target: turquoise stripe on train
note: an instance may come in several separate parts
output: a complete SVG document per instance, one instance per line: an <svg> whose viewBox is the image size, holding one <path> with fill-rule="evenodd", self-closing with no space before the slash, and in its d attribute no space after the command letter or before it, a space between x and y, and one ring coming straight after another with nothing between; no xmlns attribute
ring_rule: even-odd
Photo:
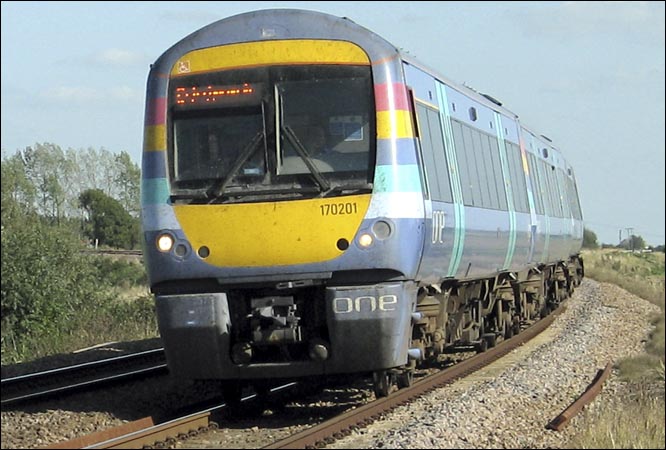
<svg viewBox="0 0 666 450"><path fill-rule="evenodd" d="M168 182L166 178L155 178L151 179L143 179L141 187L141 205L152 205L167 204L170 196L170 191Z"/></svg>
<svg viewBox="0 0 666 450"><path fill-rule="evenodd" d="M407 164L405 165L378 165L375 170L374 181L374 187L373 192L377 193L396 192L422 192L419 167L415 164Z"/></svg>
<svg viewBox="0 0 666 450"><path fill-rule="evenodd" d="M377 166L375 170L374 187L374 192L421 192L421 183L418 165L407 165ZM170 195L169 186L166 178L153 178L142 180L141 200L143 205L160 204L166 204Z"/></svg>

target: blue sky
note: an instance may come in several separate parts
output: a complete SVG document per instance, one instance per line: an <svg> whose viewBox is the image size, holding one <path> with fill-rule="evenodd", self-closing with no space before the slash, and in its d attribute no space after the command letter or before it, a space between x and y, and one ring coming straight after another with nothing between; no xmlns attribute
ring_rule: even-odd
<svg viewBox="0 0 666 450"><path fill-rule="evenodd" d="M33 2L1 1L1 145L3 156L37 143L50 142L64 149L104 148L112 152L126 151L140 164L145 90L149 66L163 51L198 28L228 16L257 9L286 8L311 9L347 17L378 34L452 80L490 94L501 101L529 127L550 137L576 169L586 227L596 232L600 242L617 243L620 229L624 238L627 227L653 245L665 242L665 137L664 2L271 2Z"/></svg>

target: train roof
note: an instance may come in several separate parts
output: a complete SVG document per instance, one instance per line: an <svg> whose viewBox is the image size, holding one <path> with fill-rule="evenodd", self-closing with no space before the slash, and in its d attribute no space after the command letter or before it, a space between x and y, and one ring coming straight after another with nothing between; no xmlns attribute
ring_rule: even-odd
<svg viewBox="0 0 666 450"><path fill-rule="evenodd" d="M394 57L418 68L477 102L510 118L519 121L521 127L533 135L563 158L559 149L553 145L550 139L526 126L519 120L519 116L490 95L479 92L467 86L459 84L400 49L375 32L360 25L348 18L312 10L283 8L250 11L221 19L199 29L183 38L163 53L151 67L151 72L167 74L177 59L187 52L209 47L243 42L282 39L316 38L321 39L340 39L341 35L362 47L373 62L389 59Z"/></svg>
<svg viewBox="0 0 666 450"><path fill-rule="evenodd" d="M544 145L549 147L549 149L558 153L563 160L564 158L560 149L554 145L552 140L548 137L536 131L522 122L519 115L508 109L499 101L489 94L482 93L470 87L458 83L443 75L438 71L422 63L419 59L400 51L401 59L407 63L416 67L434 77L446 85L473 99L477 102L489 108L518 121L521 128L530 133Z"/></svg>
<svg viewBox="0 0 666 450"><path fill-rule="evenodd" d="M464 84L460 84L445 76L440 72L425 64L417 58L400 50L401 59L408 64L412 65L427 73L445 84L471 98L487 107L503 114L511 118L518 118L518 115L504 106L503 103L493 97L489 94L482 93Z"/></svg>
<svg viewBox="0 0 666 450"><path fill-rule="evenodd" d="M188 52L213 46L255 41L282 39L325 39L340 40L342 35L346 39L359 45L367 52L371 61L399 56L398 49L382 37L345 17L340 17L316 11L297 9L263 9L239 14L216 21L186 36L163 53L153 65L164 69L165 65L169 68L179 57Z"/></svg>

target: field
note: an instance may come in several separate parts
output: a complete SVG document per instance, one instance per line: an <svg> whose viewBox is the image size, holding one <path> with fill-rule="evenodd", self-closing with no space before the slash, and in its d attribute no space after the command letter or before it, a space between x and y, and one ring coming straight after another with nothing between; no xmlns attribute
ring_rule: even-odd
<svg viewBox="0 0 666 450"><path fill-rule="evenodd" d="M595 412L594 425L568 445L572 448L665 448L664 426L665 416L664 386L665 382L664 361L664 253L636 253L613 249L602 250L585 250L583 254L586 276L599 281L613 283L638 296L659 306L662 312L652 320L655 328L646 345L646 353L638 357L622 360L616 363L620 378L624 383L625 390L615 404L603 406L600 410Z"/></svg>

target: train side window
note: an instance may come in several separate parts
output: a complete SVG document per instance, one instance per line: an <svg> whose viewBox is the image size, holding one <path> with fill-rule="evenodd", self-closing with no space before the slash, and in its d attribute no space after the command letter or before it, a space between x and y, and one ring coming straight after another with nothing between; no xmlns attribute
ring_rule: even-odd
<svg viewBox="0 0 666 450"><path fill-rule="evenodd" d="M477 207L484 207L484 194L482 186L482 171L479 165L478 155L476 151L474 139L475 135L475 131L473 128L464 126L464 132L465 152L469 166L469 171L471 178L472 190L474 201L474 205Z"/></svg>
<svg viewBox="0 0 666 450"><path fill-rule="evenodd" d="M549 206L547 204L548 199L547 197L547 193L544 188L543 181L543 177L539 169L537 156L532 153L532 163L534 175L535 182L534 183L535 195L539 200L541 214L547 215Z"/></svg>
<svg viewBox="0 0 666 450"><path fill-rule="evenodd" d="M436 111L428 109L426 112L428 120L433 153L435 156L437 175L438 175L440 191L440 200L451 203L453 200L449 172L444 143L444 139L441 122L440 114Z"/></svg>
<svg viewBox="0 0 666 450"><path fill-rule="evenodd" d="M510 190L510 195L512 196L514 209L518 209L517 180L515 165L513 158L511 156L512 154L510 145L507 143L505 143L506 152L507 160L508 175Z"/></svg>
<svg viewBox="0 0 666 450"><path fill-rule="evenodd" d="M481 195L481 206L485 208L492 208L491 195L489 185L490 180L489 179L487 169L487 159L484 153L481 139L482 135L480 131L472 129L473 153L475 157L479 188Z"/></svg>
<svg viewBox="0 0 666 450"><path fill-rule="evenodd" d="M467 160L465 153L465 146L463 138L463 128L460 122L453 120L452 125L456 157L457 161L463 200L463 204L469 206L474 206L470 176Z"/></svg>
<svg viewBox="0 0 666 450"><path fill-rule="evenodd" d="M456 150L456 159L458 162L458 170L460 174L460 184L462 187L463 203L468 206L478 206L478 192L476 192L474 187L475 175L475 169L470 165L474 164L474 160L468 157L468 148L470 144L471 138L469 129L461 125L458 127L453 126L453 138L455 142Z"/></svg>
<svg viewBox="0 0 666 450"><path fill-rule="evenodd" d="M545 173L548 181L549 191L549 196L551 200L552 210L552 215L556 217L562 217L561 208L558 196L557 186L553 176L554 167L546 164Z"/></svg>
<svg viewBox="0 0 666 450"><path fill-rule="evenodd" d="M575 195L575 191L573 187L573 183L571 179L566 175L564 179L566 185L567 195L570 207L571 213L574 219L580 219L580 215L577 208L577 204Z"/></svg>
<svg viewBox="0 0 666 450"><path fill-rule="evenodd" d="M499 152L499 147L496 137L454 119L452 125L455 147L458 162L464 205L503 210L508 209L504 179Z"/></svg>
<svg viewBox="0 0 666 450"><path fill-rule="evenodd" d="M529 212L526 189L525 179L521 161L519 148L513 143L505 141L507 152L507 158L509 170L510 183L514 201L514 208L520 212Z"/></svg>
<svg viewBox="0 0 666 450"><path fill-rule="evenodd" d="M488 182L488 186L490 198L490 203L489 207L493 209L502 209L500 197L505 195L503 184L499 183L497 179L498 175L498 168L501 175L501 169L496 166L497 162L495 159L499 155L493 155L493 149L491 145L492 136L482 133L480 135L481 145L484 161L485 159L486 177Z"/></svg>
<svg viewBox="0 0 666 450"><path fill-rule="evenodd" d="M531 186L534 197L536 212L537 214L542 215L544 214L544 210L543 199L541 191L541 187L539 183L535 157L533 153L527 152L528 158L527 160Z"/></svg>
<svg viewBox="0 0 666 450"><path fill-rule="evenodd" d="M566 218L571 218L572 214L570 206L571 206L567 185L565 181L566 177L563 170L557 169L556 173L559 187L561 202L563 209L563 216Z"/></svg>
<svg viewBox="0 0 666 450"><path fill-rule="evenodd" d="M583 218L582 209L580 203L580 198L578 192L576 181L574 176L572 175L571 183L572 183L573 194L576 206L578 213L577 219L582 220Z"/></svg>
<svg viewBox="0 0 666 450"><path fill-rule="evenodd" d="M492 168L494 173L495 187L498 199L498 208L501 210L508 211L507 194L503 176L500 156L499 151L499 145L496 137L488 135L486 137L490 151L490 159L492 163Z"/></svg>
<svg viewBox="0 0 666 450"><path fill-rule="evenodd" d="M554 187L553 192L555 195L555 202L557 206L558 217L565 217L564 210L564 206L562 203L562 195L560 192L560 187L557 181L557 170L555 166L551 166L550 175L551 180Z"/></svg>
<svg viewBox="0 0 666 450"><path fill-rule="evenodd" d="M422 105L417 105L416 107L421 133L421 142L426 175L428 182L431 199L439 201L453 202L450 184L450 180L439 113Z"/></svg>
<svg viewBox="0 0 666 450"><path fill-rule="evenodd" d="M417 103L416 107L417 117L424 168L425 175L429 193L431 199L438 199L440 196L439 180L434 169L435 165L428 121L426 115L426 108Z"/></svg>

